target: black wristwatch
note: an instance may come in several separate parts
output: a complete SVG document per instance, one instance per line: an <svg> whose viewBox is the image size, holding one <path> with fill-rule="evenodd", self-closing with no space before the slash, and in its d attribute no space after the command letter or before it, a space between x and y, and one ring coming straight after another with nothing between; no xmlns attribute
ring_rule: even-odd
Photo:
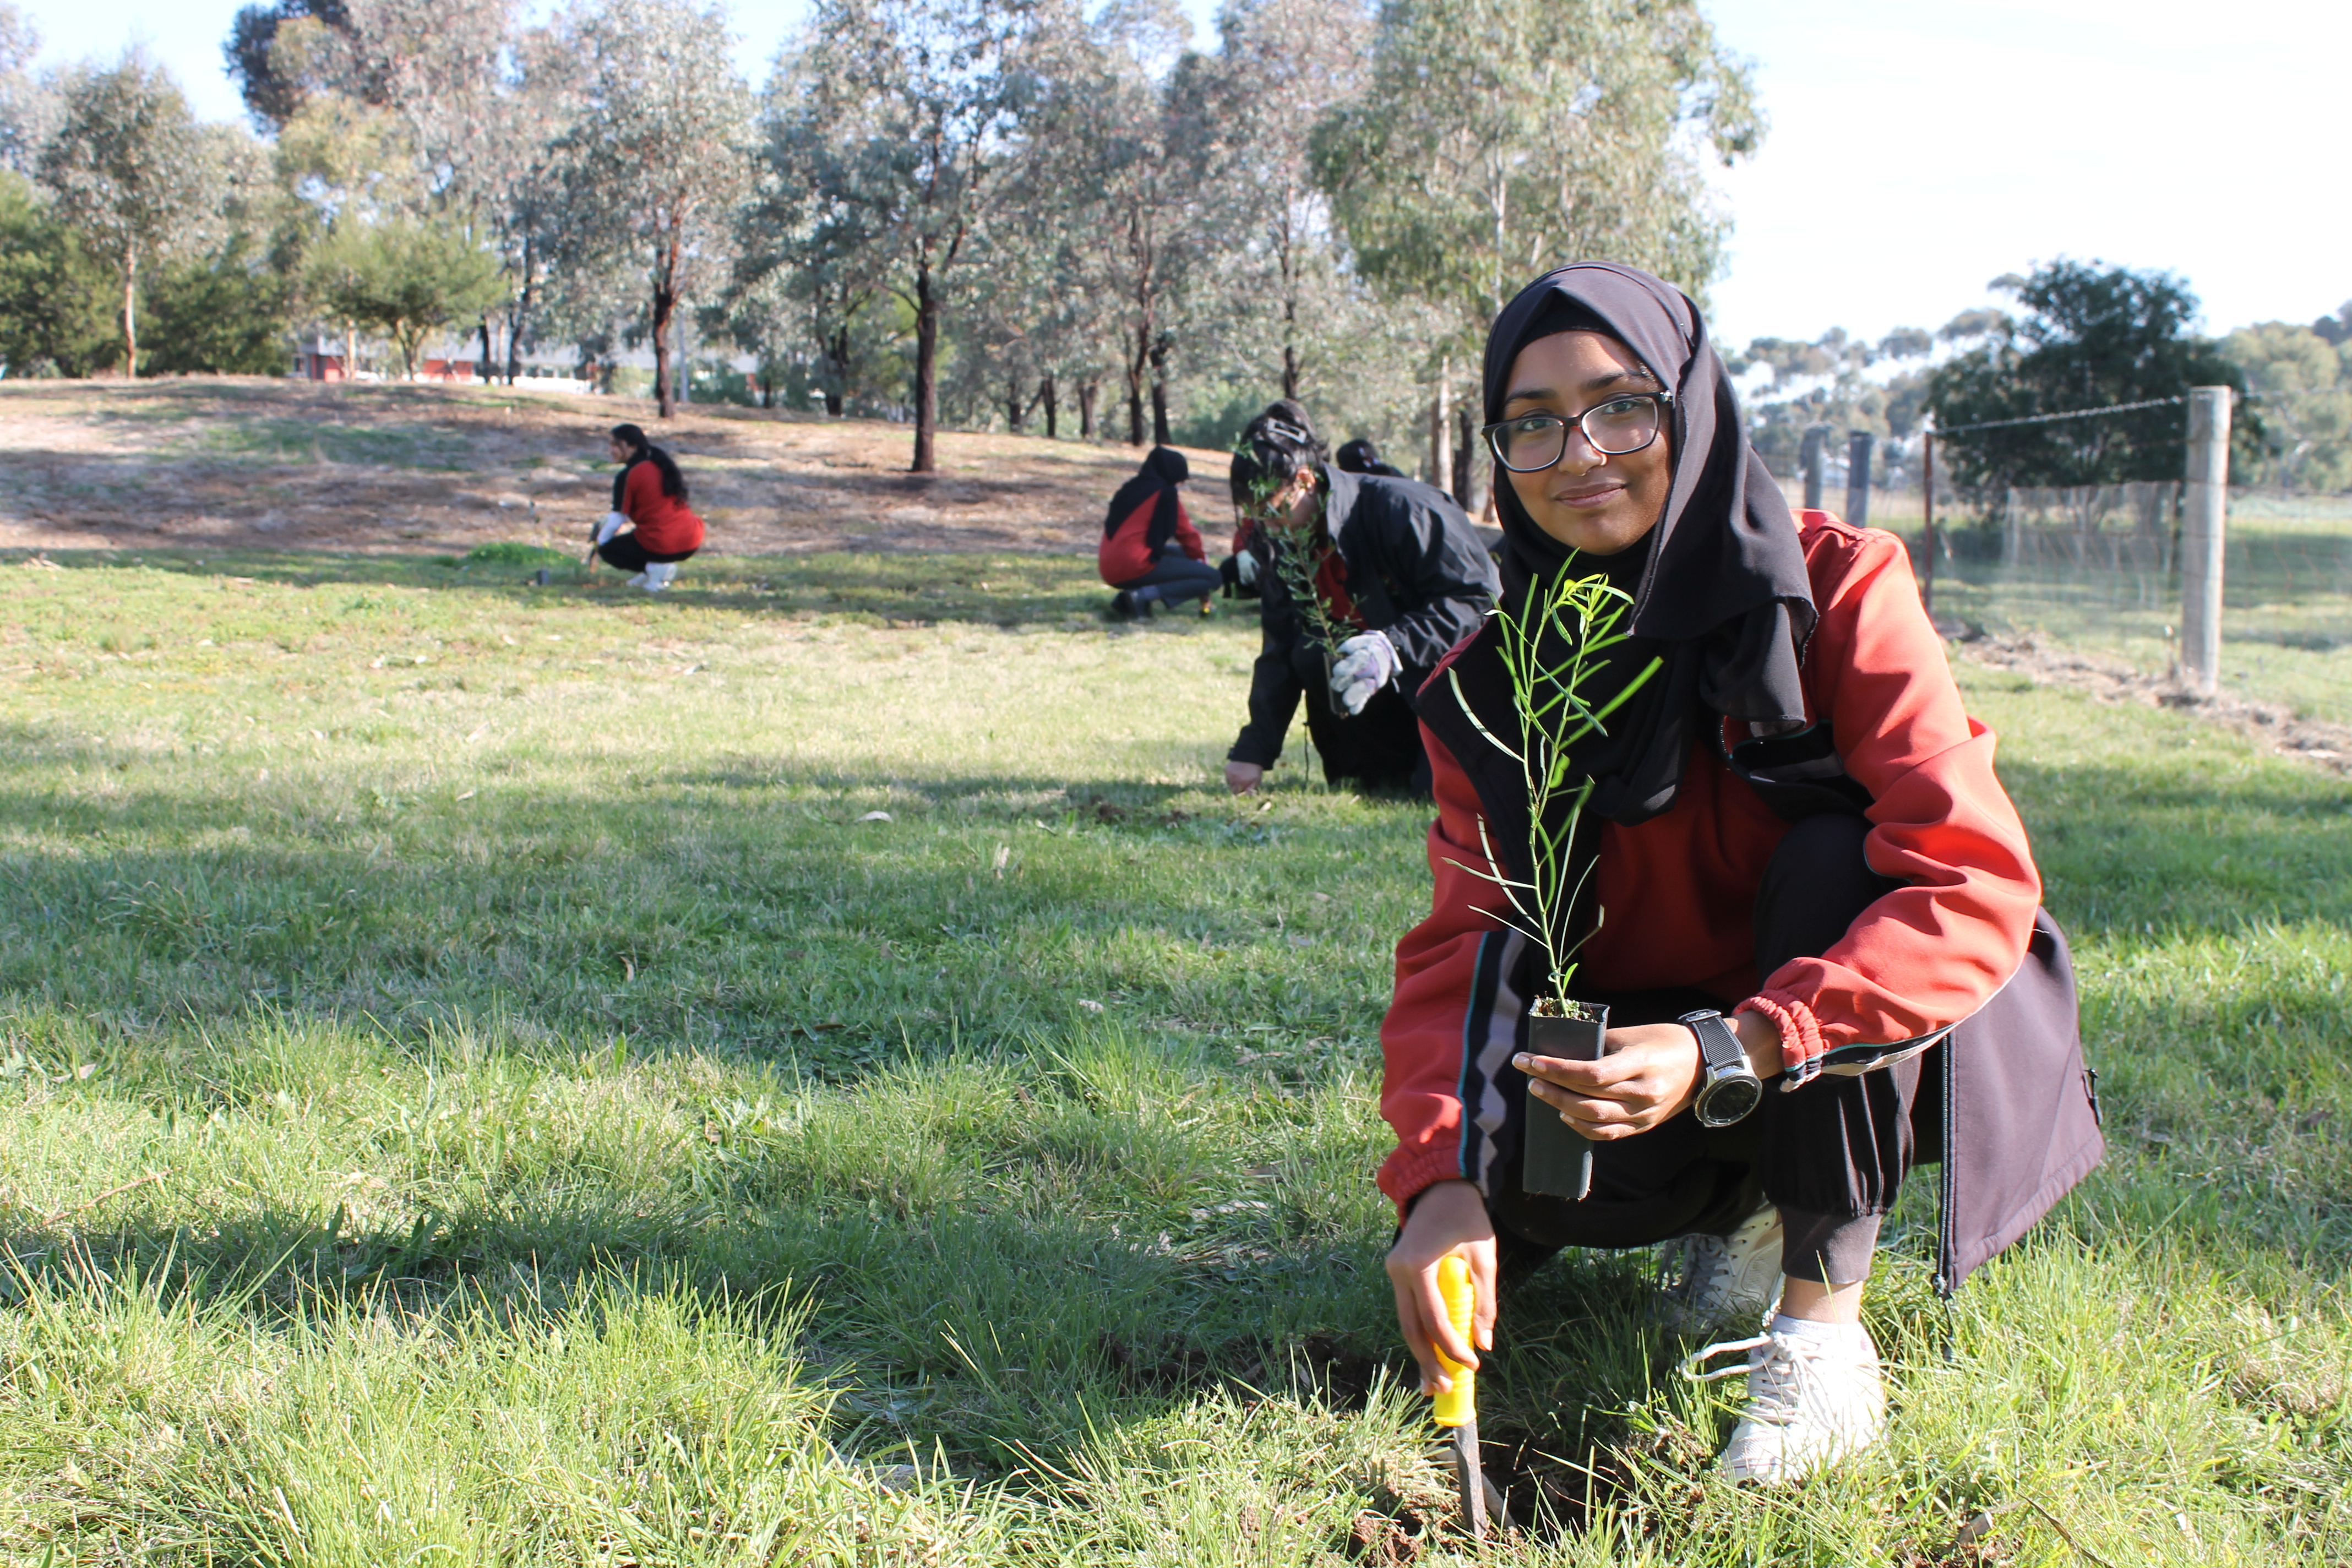
<svg viewBox="0 0 2352 1568"><path fill-rule="evenodd" d="M1698 1009L1675 1020L1693 1032L1698 1042L1702 1061L1701 1081L1692 1110L1700 1125L1716 1129L1735 1124L1752 1113L1761 1102L1763 1087L1734 1030L1719 1012Z"/></svg>

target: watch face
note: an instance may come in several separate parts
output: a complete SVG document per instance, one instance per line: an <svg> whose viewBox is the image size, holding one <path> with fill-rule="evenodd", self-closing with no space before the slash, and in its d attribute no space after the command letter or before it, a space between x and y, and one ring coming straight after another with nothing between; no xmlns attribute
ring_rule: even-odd
<svg viewBox="0 0 2352 1568"><path fill-rule="evenodd" d="M1751 1113L1760 1102L1763 1087L1756 1078L1745 1074L1715 1081L1702 1094L1696 1108L1697 1118L1703 1124L1720 1127L1735 1123Z"/></svg>

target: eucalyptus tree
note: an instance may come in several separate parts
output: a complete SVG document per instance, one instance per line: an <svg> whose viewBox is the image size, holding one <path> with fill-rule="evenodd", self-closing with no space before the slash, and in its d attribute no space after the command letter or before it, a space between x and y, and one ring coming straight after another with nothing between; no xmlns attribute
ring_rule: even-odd
<svg viewBox="0 0 2352 1568"><path fill-rule="evenodd" d="M1038 51L1066 16L1069 0L816 0L771 90L763 155L777 184L809 193L809 246L878 279L910 315L915 342L913 472L935 471L941 347L954 285L978 257L1026 150L1022 123L1047 88Z"/></svg>
<svg viewBox="0 0 2352 1568"><path fill-rule="evenodd" d="M1387 0L1380 14L1364 90L1334 108L1315 132L1314 162L1364 276L1384 290L1416 295L1439 308L1446 327L1437 349L1436 447L1444 448L1451 354L1465 352L1517 288L1549 268L1575 259L1607 258L1638 265L1697 293L1718 270L1727 225L1708 203L1702 163L1708 155L1728 162L1753 150L1762 132L1747 68L1719 47L1696 0Z"/></svg>
<svg viewBox="0 0 2352 1568"><path fill-rule="evenodd" d="M578 113L552 146L565 200L560 264L634 278L647 306L642 323L654 346L659 414L668 418L676 405L674 337L680 304L690 296L719 289L728 275L736 207L749 190L750 89L727 64L732 44L721 10L698 10L686 0L598 0L559 19L557 37L575 56Z"/></svg>
<svg viewBox="0 0 2352 1568"><path fill-rule="evenodd" d="M40 45L40 34L19 6L0 0L0 169L29 176L35 170L38 149L52 130L57 107L56 95L48 84L34 75L30 68Z"/></svg>
<svg viewBox="0 0 2352 1568"><path fill-rule="evenodd" d="M218 178L217 148L197 124L176 81L135 48L109 68L84 68L67 79L62 90L61 121L37 160L39 178L87 254L108 267L118 290L124 374L137 376L137 296L145 270L203 246L215 226Z"/></svg>
<svg viewBox="0 0 2352 1568"><path fill-rule="evenodd" d="M1218 15L1220 46L1214 59L1199 62L1179 89L1206 100L1213 163L1203 192L1203 224L1219 236L1217 296L1234 303L1241 330L1278 346L1281 395L1297 399L1310 393L1309 362L1337 316L1352 315L1357 294L1338 240L1328 197L1316 182L1310 144L1316 123L1332 105L1350 100L1360 87L1371 34L1371 8L1361 0L1231 0Z"/></svg>
<svg viewBox="0 0 2352 1568"><path fill-rule="evenodd" d="M1182 13L1166 0L1124 0L1105 8L1089 30L1063 34L1055 92L1036 121L1037 145L1047 163L1046 183L1072 196L1057 215L1066 272L1072 285L1099 303L1118 342L1118 371L1125 384L1129 443L1143 445L1146 400L1151 406L1153 440L1169 440L1167 390L1185 286L1212 239L1201 231L1202 186L1211 137L1192 58L1170 59L1186 31Z"/></svg>

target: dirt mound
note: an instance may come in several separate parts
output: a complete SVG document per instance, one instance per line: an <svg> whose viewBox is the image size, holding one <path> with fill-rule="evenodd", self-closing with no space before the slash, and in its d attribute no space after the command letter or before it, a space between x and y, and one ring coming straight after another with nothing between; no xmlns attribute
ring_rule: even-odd
<svg viewBox="0 0 2352 1568"><path fill-rule="evenodd" d="M2104 701L2127 700L2187 710L2254 739L2280 753L2303 759L2344 773L2352 773L2352 727L2299 717L2287 708L2240 699L2225 693L2206 697L2189 692L2171 677L2152 675L2117 662L2046 646L2032 635L2013 639L1988 637L1965 643L1964 656L1981 664L2022 674L2038 682L2087 691Z"/></svg>
<svg viewBox="0 0 2352 1568"><path fill-rule="evenodd" d="M47 549L196 547L457 553L496 539L575 546L610 506L604 431L623 420L644 424L681 459L716 552L764 555L829 551L1092 553L1107 499L1139 460L1137 448L1070 439L942 432L937 474L907 474L912 430L893 424L700 405L657 423L646 403L497 387L354 384L226 377L126 382L0 383L0 448L13 479L0 547ZM1213 541L1225 531L1224 454L1192 450L1192 504Z"/></svg>

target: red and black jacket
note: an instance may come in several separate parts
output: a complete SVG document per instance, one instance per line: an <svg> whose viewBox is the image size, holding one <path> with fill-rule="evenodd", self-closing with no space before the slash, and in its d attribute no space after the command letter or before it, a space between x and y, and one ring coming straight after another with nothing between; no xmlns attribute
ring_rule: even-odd
<svg viewBox="0 0 2352 1568"><path fill-rule="evenodd" d="M705 523L682 500L664 494L659 467L650 459L639 458L616 476L614 507L633 522L636 540L651 559L681 559L699 550L705 542Z"/></svg>
<svg viewBox="0 0 2352 1568"><path fill-rule="evenodd" d="M1171 486L1160 486L1148 494L1108 531L1098 546L1098 568L1105 584L1118 587L1151 572L1171 542L1194 562L1205 562L1205 544L1186 512L1178 491Z"/></svg>
<svg viewBox="0 0 2352 1568"><path fill-rule="evenodd" d="M1818 623L1801 668L1813 747L1779 742L1777 764L1756 765L1733 736L1693 747L1680 792L1669 810L1633 826L1604 825L1594 875L1604 919L1580 952L1580 977L1606 992L1693 986L1718 998L1727 1012L1757 1011L1779 1026L1789 1089L1824 1070L1860 1070L1982 1014L2040 942L2063 976L2063 1021L2049 1049L2073 1058L2040 1076L2059 1082L2082 1072L2062 938L2038 935L2039 879L2022 824L1994 773L1994 734L1966 712L1938 637L1927 621L1901 540L1811 510L1797 515ZM1423 723L1438 815L1427 842L1435 883L1431 914L1398 944L1393 1000L1383 1024L1382 1113L1398 1137L1379 1183L1401 1209L1434 1181L1483 1178L1500 1151L1510 1055L1521 1047L1529 973L1525 940L1493 917L1494 887L1464 867L1496 869L1480 847L1481 792L1444 733ZM1873 904L1830 951L1762 976L1754 973L1752 912L1765 867L1789 823L1768 797L1812 775L1848 791L1871 826L1864 850L1873 870L1906 884ZM2098 1158L2096 1133L2058 1132L2051 1176L2004 1208L1997 1231L2024 1205L2036 1215ZM1456 647L1433 679L1480 668L1475 637ZM2035 1089L2046 1121L2055 1096Z"/></svg>

